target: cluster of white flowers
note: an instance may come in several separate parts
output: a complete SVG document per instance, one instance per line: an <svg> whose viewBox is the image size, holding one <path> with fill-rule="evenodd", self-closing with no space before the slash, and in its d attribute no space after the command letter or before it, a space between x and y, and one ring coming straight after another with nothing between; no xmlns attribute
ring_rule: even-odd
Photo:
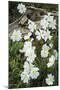
<svg viewBox="0 0 60 90"><path fill-rule="evenodd" d="M49 45L48 47L45 43L42 47L41 53L41 57L46 58L44 57L48 57L50 47L49 49Z"/></svg>
<svg viewBox="0 0 60 90"><path fill-rule="evenodd" d="M24 52L26 57L28 58L26 60L30 62L31 63L33 63L34 59L35 61L36 56L35 52L35 48L36 47L32 46L32 42L30 41L25 41L24 46L22 50L20 50L20 52Z"/></svg>
<svg viewBox="0 0 60 90"><path fill-rule="evenodd" d="M40 68L38 68L31 63L30 63L27 61L25 61L24 66L24 70L21 74L21 80L25 83L29 83L27 82L31 79L30 78L32 79L36 79L39 75L39 71L38 73L39 69Z"/></svg>
<svg viewBox="0 0 60 90"><path fill-rule="evenodd" d="M53 85L54 79L54 75L50 74L48 74L48 77L46 79L46 84L49 85Z"/></svg>
<svg viewBox="0 0 60 90"><path fill-rule="evenodd" d="M44 30L43 31L44 35L43 33L42 35L40 30L37 32L36 33L37 36L36 37L39 41L40 40L42 36L42 40L43 38L46 42L48 38L50 41L52 37L50 34L50 31L47 29L56 29L56 19L54 19L54 16L51 16L51 13L48 13L48 15L44 15L44 17L45 18L41 19L40 24L40 28ZM53 46L53 44L51 42L48 47L45 43L43 46L41 52L41 57L44 57L42 58L47 57L48 57L49 51ZM49 57L49 61L47 65L48 68L53 66L55 62L56 59L57 61L57 51L55 50L53 51L54 53L55 54L50 56L52 57ZM46 84L49 85L53 85L54 80L54 76L52 74L48 74L48 76L45 81L46 81ZM38 39L38 38L39 38L40 39Z"/></svg>
<svg viewBox="0 0 60 90"><path fill-rule="evenodd" d="M24 4L20 3L22 4L18 4L17 9L19 10L19 14L20 12L21 14L26 12L26 8Z"/></svg>
<svg viewBox="0 0 60 90"><path fill-rule="evenodd" d="M37 36L36 38L38 39L38 38L40 38L39 40L41 39L42 36L42 39L44 39L45 41L47 41L47 39L51 40L52 36L50 35L50 32L49 29L56 29L56 19L54 19L54 16L51 16L51 13L48 13L48 15L44 15L44 18L43 19L41 19L41 21L40 21L40 28L43 29L43 32L44 34L41 36L41 31L38 32L38 34L36 34ZM44 57L48 57L49 51L53 47L53 44L51 43L49 44L49 46L46 45L46 44L44 44L41 51L41 57L45 58ZM55 50L53 51L54 53L53 55L51 55L51 57L49 57L49 62L47 63L47 66L49 68L52 67L54 64L56 59L57 60L57 57L58 57L57 51ZM48 77L45 80L47 85L53 85L53 82L54 82L54 75L51 74L48 74ZM39 34L40 33L40 34Z"/></svg>
<svg viewBox="0 0 60 90"><path fill-rule="evenodd" d="M45 30L49 28L52 29L56 29L56 19L54 19L54 16L51 16L51 13L48 13L48 15L44 15L44 17L40 22L40 27L44 29Z"/></svg>
<svg viewBox="0 0 60 90"><path fill-rule="evenodd" d="M47 39L51 40L52 36L51 37L50 32L47 28L47 30L43 30L39 29L41 30L35 32L36 38L38 40L43 39L46 43Z"/></svg>
<svg viewBox="0 0 60 90"><path fill-rule="evenodd" d="M54 54L50 56L52 57L49 57L49 62L47 64L48 69L49 68L53 66L55 62L55 60L57 60L58 55L56 50L53 51ZM54 79L54 75L50 74L48 74L48 78L46 78L46 84L49 85L53 85Z"/></svg>
<svg viewBox="0 0 60 90"><path fill-rule="evenodd" d="M38 75L39 77L39 71L38 73L39 69L39 68L34 65L33 64L34 61L36 57L35 50L36 47L32 45L32 41L35 39L31 38L30 38L32 34L36 29L36 25L33 21L29 20L28 21L28 27L29 31L27 35L24 35L24 40L27 40L24 42L24 46L22 50L21 49L19 50L20 52L25 54L26 60L24 64L24 70L21 74L21 80L25 83L29 83L27 82L31 79L37 79Z"/></svg>
<svg viewBox="0 0 60 90"><path fill-rule="evenodd" d="M25 41L24 46L22 50L18 50L22 53L25 53L26 58L26 62L24 64L24 70L21 74L21 80L25 83L29 83L27 82L31 79L29 78L34 79L36 79L39 75L39 71L38 73L39 69L38 67L37 69L37 67L33 65L33 61L35 60L36 56L35 52L35 48L36 47L32 46L32 42L30 41Z"/></svg>
<svg viewBox="0 0 60 90"><path fill-rule="evenodd" d="M39 40L43 39L45 43L42 47L41 53L41 57L44 58L46 58L49 56L49 59L48 58L49 62L47 64L48 69L49 68L53 66L55 62L55 60L57 60L58 55L56 50L53 51L54 54L50 56L49 55L49 51L53 46L53 43L49 43L49 47L46 43L47 40L51 40L52 37L49 29L56 29L56 21L54 17L54 16L51 15L51 13L48 13L48 15L44 15L44 17L45 18L41 19L40 23L40 27L37 31L37 27L35 23L35 22L32 21L28 19L28 28L29 30L28 35L27 33L24 37L24 42L25 40L24 44L23 49L18 50L21 52L19 53L24 53L25 57L26 57L26 61L24 63L24 69L20 75L21 77L21 81L22 79L23 83L28 83L30 79L37 79L37 78L39 75L39 68L34 65L33 63L35 59L37 56L35 53L35 51L36 47L32 45L32 40L33 42L34 38L31 38L31 37L33 33L33 31L35 35L37 40ZM21 30L14 30L13 35L12 33L11 39L13 42L18 41L20 41L22 39L22 35L20 31ZM52 74L48 74L48 76L45 80L46 84L49 85L53 85L54 80L54 76ZM21 14L26 12L27 9L26 9L25 5L21 3L20 5L19 3L17 8Z"/></svg>
<svg viewBox="0 0 60 90"><path fill-rule="evenodd" d="M18 41L20 41L22 38L22 32L21 34L20 30L14 30L10 38L13 42Z"/></svg>

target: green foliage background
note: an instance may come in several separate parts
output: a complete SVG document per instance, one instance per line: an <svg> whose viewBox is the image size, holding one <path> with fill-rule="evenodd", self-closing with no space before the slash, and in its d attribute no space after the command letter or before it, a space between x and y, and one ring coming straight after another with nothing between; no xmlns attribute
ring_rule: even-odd
<svg viewBox="0 0 60 90"><path fill-rule="evenodd" d="M58 60L56 60L55 65L52 67L48 69L46 65L48 61L48 58L46 58L46 60L42 58L41 58L40 54L42 45L41 47L41 45L45 43L43 40L39 42L35 40L34 42L34 46L35 44L37 48L36 49L37 57L34 63L39 69L40 67L40 72L39 70L40 74L39 77L35 80L30 80L29 84L24 84L20 79L20 74L23 70L23 65L25 61L26 58L22 56L24 56L24 54L19 53L19 49L23 48L24 43L22 41L20 42L12 42L9 38L9 88L19 88L34 87L47 86L45 82L45 78L47 77L47 74L52 73L54 75L55 79L55 81L53 85L56 86L54 85L58 85ZM21 16L17 9L17 6L19 2L12 2L10 1L8 2L9 6L9 23L11 23ZM48 11L52 11L50 12L54 11L58 11L58 5L56 4L57 5L53 4L46 4L32 3L27 3L23 2L26 6L30 6L39 7L47 10ZM52 30L51 33L53 35L53 39L51 41L53 44L54 45L52 50L51 51L51 55L52 53L53 48L54 50L55 48L58 52L58 26L57 24L57 28L56 30ZM58 21L57 19L57 23L58 25ZM46 42L49 43L49 41Z"/></svg>

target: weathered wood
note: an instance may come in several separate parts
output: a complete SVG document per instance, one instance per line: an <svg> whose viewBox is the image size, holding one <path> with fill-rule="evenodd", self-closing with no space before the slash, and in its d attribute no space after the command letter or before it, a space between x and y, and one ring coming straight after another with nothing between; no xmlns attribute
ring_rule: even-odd
<svg viewBox="0 0 60 90"><path fill-rule="evenodd" d="M45 12L43 13L48 14L48 11L46 9L38 8L30 6L27 6L28 9L32 9L40 12ZM51 11L51 15L56 16L58 16L58 12L57 11L53 11L52 13Z"/></svg>
<svg viewBox="0 0 60 90"><path fill-rule="evenodd" d="M39 14L42 12L45 14L48 14L48 11L44 10L46 9L31 7L33 6L27 6L27 11L26 12L22 14L22 16L13 22L14 23L9 24L8 28L9 30L9 38L12 33L14 29L20 29L20 31L24 34L28 32L29 30L23 26L21 26L25 24L24 23L30 18L26 17L30 14L33 14L29 16L31 16L30 19L35 20L36 16L37 16L38 20L37 18L37 21L34 22L37 24L37 29L39 26L40 18L43 17ZM55 10L55 12L52 12L51 15L58 16L58 14ZM34 13L33 11L34 9ZM37 15L36 14L37 11Z"/></svg>
<svg viewBox="0 0 60 90"><path fill-rule="evenodd" d="M22 14L22 16L14 21L13 23L9 24L8 29L9 27L9 34L13 29L18 27L19 23L25 14L26 13Z"/></svg>

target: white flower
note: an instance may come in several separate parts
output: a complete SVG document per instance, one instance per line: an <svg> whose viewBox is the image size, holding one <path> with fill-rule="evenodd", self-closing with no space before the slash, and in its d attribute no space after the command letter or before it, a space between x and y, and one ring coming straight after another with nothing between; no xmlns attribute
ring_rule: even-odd
<svg viewBox="0 0 60 90"><path fill-rule="evenodd" d="M29 74L31 70L31 68L35 67L34 66L33 64L28 62L29 61L25 61L24 66L24 71L28 73Z"/></svg>
<svg viewBox="0 0 60 90"><path fill-rule="evenodd" d="M48 57L49 52L44 50L41 50L41 57L46 58L44 57Z"/></svg>
<svg viewBox="0 0 60 90"><path fill-rule="evenodd" d="M36 56L35 52L35 48L36 47L32 46L32 42L30 41L26 41L24 44L24 46L22 50L18 50L22 53L24 52L26 57L28 57L25 59L31 63L33 63L34 59L35 61Z"/></svg>
<svg viewBox="0 0 60 90"><path fill-rule="evenodd" d="M47 30L43 30L39 29L41 30L35 32L36 38L38 40L39 40L42 38L46 43L47 39L51 40L52 36L51 37L50 32L47 28Z"/></svg>
<svg viewBox="0 0 60 90"><path fill-rule="evenodd" d="M45 81L46 81L46 84L49 85L53 85L54 80L54 76L52 74L48 74L48 76Z"/></svg>
<svg viewBox="0 0 60 90"><path fill-rule="evenodd" d="M29 20L28 21L28 28L31 32L35 32L33 31L36 30L36 25L33 21Z"/></svg>
<svg viewBox="0 0 60 90"><path fill-rule="evenodd" d="M54 65L55 59L56 58L52 55L49 59L49 61L47 65L48 68Z"/></svg>
<svg viewBox="0 0 60 90"><path fill-rule="evenodd" d="M36 31L35 33L37 41L38 40L42 39L41 38L41 35L39 31Z"/></svg>
<svg viewBox="0 0 60 90"><path fill-rule="evenodd" d="M43 19L40 21L40 27L44 29L45 30L49 28L56 29L56 19L55 21L54 16L51 16L51 13L48 13L48 15L44 15Z"/></svg>
<svg viewBox="0 0 60 90"><path fill-rule="evenodd" d="M24 36L24 40L28 40L32 34L30 31L28 34Z"/></svg>
<svg viewBox="0 0 60 90"><path fill-rule="evenodd" d="M41 53L41 57L46 58L44 57L48 57L50 47L49 49L49 45L48 47L45 43L42 47Z"/></svg>
<svg viewBox="0 0 60 90"><path fill-rule="evenodd" d="M36 56L35 51L35 47L30 48L32 49L27 49L25 53L25 57L26 55L27 59L25 59L31 63L33 63L34 59L35 61Z"/></svg>
<svg viewBox="0 0 60 90"><path fill-rule="evenodd" d="M45 30L46 30L49 24L45 18L43 18L40 22L40 27L44 29Z"/></svg>
<svg viewBox="0 0 60 90"><path fill-rule="evenodd" d="M24 83L28 83L28 82L30 79L29 73L28 75L27 72L22 72L21 75L21 79Z"/></svg>
<svg viewBox="0 0 60 90"><path fill-rule="evenodd" d="M28 70L27 72L30 72L28 73L32 79L36 79L39 75L39 74L38 70L39 72L39 68L30 63L28 63L27 60L24 64L24 69L25 71Z"/></svg>
<svg viewBox="0 0 60 90"><path fill-rule="evenodd" d="M57 60L58 56L57 50L52 51L54 52L55 60Z"/></svg>
<svg viewBox="0 0 60 90"><path fill-rule="evenodd" d="M51 40L52 36L51 37L50 32L47 28L46 35L47 39Z"/></svg>
<svg viewBox="0 0 60 90"><path fill-rule="evenodd" d="M47 41L47 39L51 40L52 36L51 37L50 32L47 28L46 32L45 30L40 30L41 35L42 39L45 39L43 40Z"/></svg>
<svg viewBox="0 0 60 90"><path fill-rule="evenodd" d="M47 34L45 30L40 30L40 32L42 39L44 39L46 42L48 38L47 39Z"/></svg>
<svg viewBox="0 0 60 90"><path fill-rule="evenodd" d="M29 64L30 63L26 62L24 64L24 70L21 74L21 79L24 83L28 83L28 82L30 79L30 74L29 76L30 71Z"/></svg>
<svg viewBox="0 0 60 90"><path fill-rule="evenodd" d="M49 28L56 29L56 20L54 20L50 22L49 27Z"/></svg>
<svg viewBox="0 0 60 90"><path fill-rule="evenodd" d="M56 29L56 19L55 21L54 16L51 16L51 13L48 13L47 20L49 23L49 28Z"/></svg>
<svg viewBox="0 0 60 90"><path fill-rule="evenodd" d="M24 46L25 50L32 47L32 43L30 41L26 41L24 44Z"/></svg>
<svg viewBox="0 0 60 90"><path fill-rule="evenodd" d="M34 59L35 61L36 55L37 54L31 53L30 52L30 56L28 56L26 60L30 62L31 63L33 63Z"/></svg>
<svg viewBox="0 0 60 90"><path fill-rule="evenodd" d="M20 31L21 30L14 30L12 34L11 39L13 42L18 41L20 41L22 39L22 35Z"/></svg>
<svg viewBox="0 0 60 90"><path fill-rule="evenodd" d="M26 8L24 4L20 3L22 4L18 4L17 8L21 14L26 12Z"/></svg>
<svg viewBox="0 0 60 90"><path fill-rule="evenodd" d="M48 45L47 47L47 44L44 44L42 47L43 50L47 50L48 51L50 49Z"/></svg>
<svg viewBox="0 0 60 90"><path fill-rule="evenodd" d="M53 44L51 43L49 45L51 49L53 46Z"/></svg>
<svg viewBox="0 0 60 90"><path fill-rule="evenodd" d="M31 69L30 76L32 79L37 79L38 75L39 77L39 71L38 73L39 69L40 68L35 67Z"/></svg>
<svg viewBox="0 0 60 90"><path fill-rule="evenodd" d="M25 41L24 46L22 50L20 49L19 51L22 53L27 51L27 50L32 48L32 42L28 41Z"/></svg>
<svg viewBox="0 0 60 90"><path fill-rule="evenodd" d="M30 66L28 65L30 65L26 60L24 63L24 73L25 71L28 75L30 71Z"/></svg>
<svg viewBox="0 0 60 90"><path fill-rule="evenodd" d="M50 23L52 20L53 22L54 16L51 16L51 13L47 13L49 14L44 16L45 20L46 20Z"/></svg>

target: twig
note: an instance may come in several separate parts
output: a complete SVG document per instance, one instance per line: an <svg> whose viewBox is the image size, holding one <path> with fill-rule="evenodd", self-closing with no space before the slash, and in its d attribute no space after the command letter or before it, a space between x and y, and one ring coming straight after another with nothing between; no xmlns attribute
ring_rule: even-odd
<svg viewBox="0 0 60 90"><path fill-rule="evenodd" d="M47 12L46 9L38 8L30 6L27 6L27 9L32 9L37 10L41 12L41 11L45 13L46 14L48 14L48 10ZM56 16L58 16L58 12L54 11L51 13L51 15ZM53 14L53 12L54 12L54 13Z"/></svg>

